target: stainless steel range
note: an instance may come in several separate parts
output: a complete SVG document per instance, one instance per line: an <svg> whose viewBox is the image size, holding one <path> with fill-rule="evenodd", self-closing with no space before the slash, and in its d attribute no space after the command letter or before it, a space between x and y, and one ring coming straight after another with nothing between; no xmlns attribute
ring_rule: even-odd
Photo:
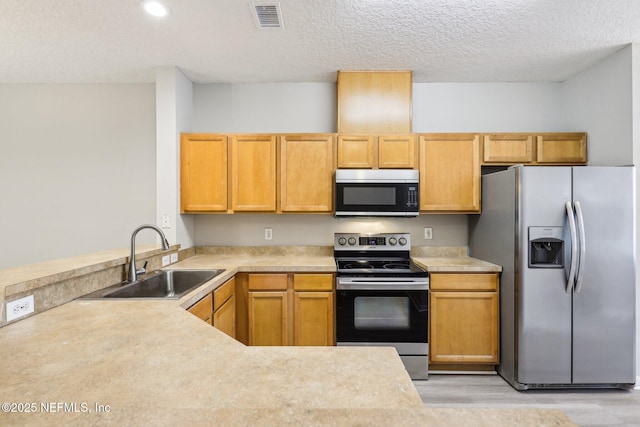
<svg viewBox="0 0 640 427"><path fill-rule="evenodd" d="M428 273L410 259L410 235L406 233L363 234L347 233L336 233L334 237L334 255L337 267L336 286L336 340L338 346L391 346L396 348L412 379L426 379L428 370L428 302L429 280Z"/></svg>

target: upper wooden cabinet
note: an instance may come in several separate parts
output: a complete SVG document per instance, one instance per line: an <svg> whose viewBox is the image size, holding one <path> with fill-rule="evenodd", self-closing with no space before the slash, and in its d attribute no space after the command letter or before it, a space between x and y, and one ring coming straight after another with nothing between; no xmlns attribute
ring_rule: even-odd
<svg viewBox="0 0 640 427"><path fill-rule="evenodd" d="M536 136L537 148L537 163L568 164L587 164L587 145L585 133L564 133L562 134L541 134Z"/></svg>
<svg viewBox="0 0 640 427"><path fill-rule="evenodd" d="M480 211L480 134L421 134L419 143L420 159L420 210L428 212L459 212L476 213Z"/></svg>
<svg viewBox="0 0 640 427"><path fill-rule="evenodd" d="M258 135L237 135L231 136L231 175L232 189L231 198L233 211L261 212L276 212L276 136L260 134Z"/></svg>
<svg viewBox="0 0 640 427"><path fill-rule="evenodd" d="M578 165L587 163L587 146L585 133L540 133L534 134L512 133L483 134L483 165L544 164L555 164Z"/></svg>
<svg viewBox="0 0 640 427"><path fill-rule="evenodd" d="M417 167L417 153L414 134L364 135L356 135L340 134L338 138L338 168L363 168L367 169L386 168L405 168L412 169Z"/></svg>
<svg viewBox="0 0 640 427"><path fill-rule="evenodd" d="M333 204L333 172L335 168L335 138L333 134L306 134L302 135L284 135L280 137L280 156L281 212L331 212Z"/></svg>
<svg viewBox="0 0 640 427"><path fill-rule="evenodd" d="M198 212L223 212L227 210L227 137L223 135L207 134L182 134L180 147L181 153L181 213Z"/></svg>
<svg viewBox="0 0 640 427"><path fill-rule="evenodd" d="M338 135L337 158L338 156L338 168L354 168L371 169L377 166L377 138L371 135Z"/></svg>
<svg viewBox="0 0 640 427"><path fill-rule="evenodd" d="M391 133L408 133L412 131L412 75L410 71L339 71L337 81L338 114L337 121L338 133L372 133L376 134Z"/></svg>
<svg viewBox="0 0 640 427"><path fill-rule="evenodd" d="M483 164L505 164L530 163L534 161L534 136L529 134L489 134L483 136Z"/></svg>

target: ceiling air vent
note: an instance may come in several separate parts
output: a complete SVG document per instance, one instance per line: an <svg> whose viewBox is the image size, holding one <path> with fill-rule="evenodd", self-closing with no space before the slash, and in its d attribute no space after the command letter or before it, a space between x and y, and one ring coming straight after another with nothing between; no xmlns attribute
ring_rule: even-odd
<svg viewBox="0 0 640 427"><path fill-rule="evenodd" d="M252 8L257 27L261 29L280 29L284 28L282 21L282 15L279 3L251 3Z"/></svg>

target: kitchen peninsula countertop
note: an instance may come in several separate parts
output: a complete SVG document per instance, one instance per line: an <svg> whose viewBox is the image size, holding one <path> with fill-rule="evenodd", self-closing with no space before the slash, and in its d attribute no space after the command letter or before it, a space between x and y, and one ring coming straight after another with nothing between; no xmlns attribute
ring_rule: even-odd
<svg viewBox="0 0 640 427"><path fill-rule="evenodd" d="M69 425L99 425L106 424L147 425L203 424L228 425L369 425L446 426L472 423L477 426L575 426L562 412L551 410L447 409L425 408L394 348L348 347L247 347L183 310L239 272L336 272L333 256L325 254L276 254L204 253L189 258L169 268L222 268L226 271L179 300L77 300L0 328L0 396L18 412L0 412L0 425L49 425L54 422ZM417 259L428 269L447 263L426 257Z"/></svg>
<svg viewBox="0 0 640 427"><path fill-rule="evenodd" d="M182 309L176 301L122 300L77 300L0 329L0 393L3 402L15 403L16 412L0 412L0 425L104 425L174 425L179 424L214 425L369 425L446 426L471 423L478 426L572 426L571 420L557 410L425 409L395 350L391 348L313 347L246 347ZM24 412L28 404L32 412Z"/></svg>

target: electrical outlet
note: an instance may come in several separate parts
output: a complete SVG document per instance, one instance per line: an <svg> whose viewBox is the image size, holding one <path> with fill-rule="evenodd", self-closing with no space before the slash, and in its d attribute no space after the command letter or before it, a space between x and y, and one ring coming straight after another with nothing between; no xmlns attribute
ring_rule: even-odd
<svg viewBox="0 0 640 427"><path fill-rule="evenodd" d="M424 239L425 239L429 240L433 238L432 229L431 227L425 227L424 230Z"/></svg>
<svg viewBox="0 0 640 427"><path fill-rule="evenodd" d="M30 295L11 302L6 302L6 317L7 322L24 316L34 312L34 295Z"/></svg>
<svg viewBox="0 0 640 427"><path fill-rule="evenodd" d="M162 267L169 265L171 263L170 256L171 255L166 255L162 257Z"/></svg>
<svg viewBox="0 0 640 427"><path fill-rule="evenodd" d="M273 236L273 233L272 228L265 228L265 240L272 240Z"/></svg>
<svg viewBox="0 0 640 427"><path fill-rule="evenodd" d="M171 263L174 263L178 261L178 254L177 252L175 253L170 254L170 259Z"/></svg>

